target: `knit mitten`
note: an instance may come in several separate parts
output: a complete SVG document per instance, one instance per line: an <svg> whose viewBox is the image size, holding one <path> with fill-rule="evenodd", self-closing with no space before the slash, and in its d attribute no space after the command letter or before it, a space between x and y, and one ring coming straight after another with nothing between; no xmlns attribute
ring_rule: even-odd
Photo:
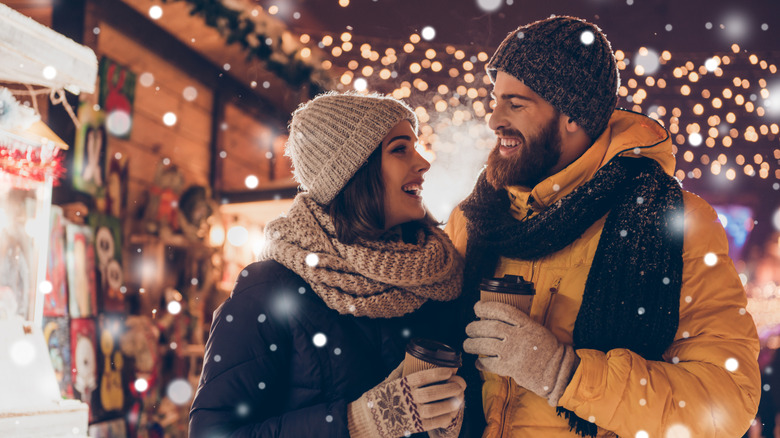
<svg viewBox="0 0 780 438"><path fill-rule="evenodd" d="M457 415L448 426L444 428L440 428L428 431L429 438L456 438L459 436L463 421L464 417L464 406L462 402Z"/></svg>
<svg viewBox="0 0 780 438"><path fill-rule="evenodd" d="M477 368L483 371L513 378L517 384L547 399L550 406L555 406L567 387L579 363L579 358L571 346L561 344L549 330L530 319L525 313L507 304L479 301L474 307L476 315L480 320L472 322L465 328L469 338L464 341L463 348L468 353L480 355L476 362Z"/></svg>
<svg viewBox="0 0 780 438"><path fill-rule="evenodd" d="M435 368L412 373L407 376L385 381L366 392L357 400L349 404L347 410L349 434L353 438L366 438L370 437L389 438L403 437L415 433L448 428L456 419L463 404L465 381L460 377L454 374L456 370L452 368Z"/></svg>

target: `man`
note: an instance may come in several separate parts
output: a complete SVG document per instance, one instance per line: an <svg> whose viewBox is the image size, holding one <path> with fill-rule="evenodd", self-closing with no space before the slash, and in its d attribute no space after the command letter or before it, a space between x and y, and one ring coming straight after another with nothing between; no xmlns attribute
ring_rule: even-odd
<svg viewBox="0 0 780 438"><path fill-rule="evenodd" d="M675 164L669 132L645 115L615 109L619 79L612 48L598 27L577 18L556 16L521 27L506 38L487 65L496 105L488 123L499 139L473 191L452 214L446 230L466 259L465 297L470 315L463 349L473 356L484 380L482 391L487 437L573 437L577 436L666 437L739 437L747 430L758 408L760 381L757 359L759 345L753 319L745 312L746 296L727 250L727 239L713 209L699 197L683 190L672 175ZM534 283L536 293L529 316L507 304L478 301L481 278L518 275Z"/></svg>

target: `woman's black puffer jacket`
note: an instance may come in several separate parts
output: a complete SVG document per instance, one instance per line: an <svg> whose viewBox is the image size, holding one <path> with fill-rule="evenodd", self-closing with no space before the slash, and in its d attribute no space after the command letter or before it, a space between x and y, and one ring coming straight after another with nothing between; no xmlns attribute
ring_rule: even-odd
<svg viewBox="0 0 780 438"><path fill-rule="evenodd" d="M215 312L206 349L203 370L190 413L190 438L243 437L348 437L347 405L378 384L403 360L406 343L413 337L430 337L452 345L451 303L427 301L419 310L401 317L374 319L341 314L327 307L302 278L275 261L263 261L247 266L240 276L232 294Z"/></svg>

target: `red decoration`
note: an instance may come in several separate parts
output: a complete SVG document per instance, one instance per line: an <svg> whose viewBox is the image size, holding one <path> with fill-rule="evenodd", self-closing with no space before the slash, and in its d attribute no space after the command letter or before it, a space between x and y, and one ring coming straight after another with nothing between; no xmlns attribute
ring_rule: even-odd
<svg viewBox="0 0 780 438"><path fill-rule="evenodd" d="M24 148L10 147L0 143L0 171L10 174L41 182L45 180L46 176L52 176L54 185L59 184L59 178L65 174L65 169L62 165L63 156L58 148L54 148L53 152L41 152L45 149L41 147L28 147Z"/></svg>

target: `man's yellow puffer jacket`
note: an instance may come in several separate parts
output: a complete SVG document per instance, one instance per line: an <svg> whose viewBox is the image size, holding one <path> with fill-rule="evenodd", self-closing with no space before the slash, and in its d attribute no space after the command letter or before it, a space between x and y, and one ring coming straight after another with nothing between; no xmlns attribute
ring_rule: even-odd
<svg viewBox="0 0 780 438"><path fill-rule="evenodd" d="M599 426L599 436L644 437L740 437L748 428L757 411L760 394L760 376L757 361L759 344L753 320L746 310L746 295L728 253L726 236L714 210L698 196L684 191L685 227L679 327L673 343L663 355L664 362L646 360L629 350L617 349L605 353L594 350L580 349L576 351L582 360L558 404ZM531 190L524 187L507 187L512 204L512 214L518 219L542 210L590 179L600 167L616 156L643 156L655 159L671 175L675 165L671 141L666 130L651 119L639 114L616 110L606 130L586 153L562 171L544 180ZM498 278L506 274L521 275L535 284L536 293L530 316L551 330L561 342L571 344L574 325L581 303L584 287L604 223L603 217L566 248L536 261L500 258L495 274ZM483 406L488 424L484 437L575 437L568 424L545 399L516 385L511 378L484 373ZM446 229L459 251L464 254L467 242L466 219L457 208L451 216Z"/></svg>

